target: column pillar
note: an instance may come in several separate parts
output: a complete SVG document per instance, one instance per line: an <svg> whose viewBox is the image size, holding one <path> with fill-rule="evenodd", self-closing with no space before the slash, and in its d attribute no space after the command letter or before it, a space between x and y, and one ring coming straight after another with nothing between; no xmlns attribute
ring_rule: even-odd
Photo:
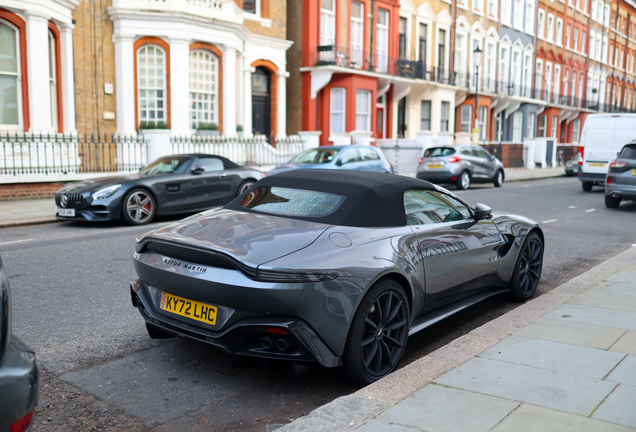
<svg viewBox="0 0 636 432"><path fill-rule="evenodd" d="M189 64L190 40L180 39L170 39L170 72L171 76L170 80L171 92L171 132L178 134L190 134L189 115Z"/></svg>
<svg viewBox="0 0 636 432"><path fill-rule="evenodd" d="M117 134L124 135L136 135L135 112L134 65L133 36L113 35L113 41L115 44L116 87L116 102Z"/></svg>
<svg viewBox="0 0 636 432"><path fill-rule="evenodd" d="M236 136L236 117L237 87L236 83L237 71L236 59L237 55L237 50L230 47L226 47L223 54L223 135Z"/></svg>
<svg viewBox="0 0 636 432"><path fill-rule="evenodd" d="M30 131L35 132L52 132L55 130L51 121L51 101L49 77L48 21L50 17L39 13L27 12L26 16L27 26L27 37L29 49L27 51L29 83L30 109Z"/></svg>
<svg viewBox="0 0 636 432"><path fill-rule="evenodd" d="M77 134L76 125L75 90L74 73L73 32L74 24L65 24L60 27L61 39L61 47L62 75L60 78L62 87L63 121L63 133Z"/></svg>
<svg viewBox="0 0 636 432"><path fill-rule="evenodd" d="M244 108L243 110L244 114L243 127L244 133L244 137L253 137L252 124L252 90L251 86L252 74L255 69L248 65L244 65L244 73L243 77L244 85L244 90L243 94L244 100Z"/></svg>
<svg viewBox="0 0 636 432"><path fill-rule="evenodd" d="M277 134L276 139L281 139L286 137L286 79L291 75L286 71L282 71L277 75L278 83L278 95L275 96L278 98L277 105Z"/></svg>

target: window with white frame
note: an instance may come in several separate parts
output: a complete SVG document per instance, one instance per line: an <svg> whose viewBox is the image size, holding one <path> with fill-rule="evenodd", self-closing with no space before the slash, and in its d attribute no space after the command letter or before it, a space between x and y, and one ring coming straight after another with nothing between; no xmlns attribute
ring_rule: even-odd
<svg viewBox="0 0 636 432"><path fill-rule="evenodd" d="M482 13L484 12L483 5L483 1L485 0L473 0L473 9L475 12Z"/></svg>
<svg viewBox="0 0 636 432"><path fill-rule="evenodd" d="M218 59L214 54L207 50L195 50L190 52L190 80L189 84L190 92L190 125L191 129L196 129L202 123L214 123L218 125Z"/></svg>
<svg viewBox="0 0 636 432"><path fill-rule="evenodd" d="M555 41L558 46L562 46L563 40L563 21L561 18L557 18L556 23L556 41Z"/></svg>
<svg viewBox="0 0 636 432"><path fill-rule="evenodd" d="M597 2L596 0L592 0L592 4L591 11L592 19L596 20L597 18Z"/></svg>
<svg viewBox="0 0 636 432"><path fill-rule="evenodd" d="M511 26L512 0L501 0L501 12L500 19L502 24L509 26Z"/></svg>
<svg viewBox="0 0 636 432"><path fill-rule="evenodd" d="M585 43L587 42L586 35L586 31L582 31L581 44L579 51L583 54L586 54L586 50Z"/></svg>
<svg viewBox="0 0 636 432"><path fill-rule="evenodd" d="M472 53L478 48L483 51L480 39L472 38L471 37L470 52ZM476 66L478 66L481 73L482 82L483 80L484 74L480 64L476 65L474 61L474 56L471 55L469 59L470 65L470 71L474 71ZM471 79L470 86L471 88L475 88L477 81L477 77L475 74L474 79ZM484 86L479 86L482 87Z"/></svg>
<svg viewBox="0 0 636 432"><path fill-rule="evenodd" d="M422 100L421 103L421 119L420 130L425 131L431 131L431 101L426 101Z"/></svg>
<svg viewBox="0 0 636 432"><path fill-rule="evenodd" d="M573 122L573 126L572 141L574 143L578 143L580 140L580 119L576 118Z"/></svg>
<svg viewBox="0 0 636 432"><path fill-rule="evenodd" d="M609 39L607 35L602 36L602 43L601 58L600 62L606 63L607 61L608 52L609 44Z"/></svg>
<svg viewBox="0 0 636 432"><path fill-rule="evenodd" d="M480 105L479 110L479 117L478 121L479 135L479 139L482 141L486 141L487 137L487 118L488 108Z"/></svg>
<svg viewBox="0 0 636 432"><path fill-rule="evenodd" d="M469 133L471 128L472 114L472 106L470 105L462 105L461 108L461 117L460 121L461 125L461 132L467 132Z"/></svg>
<svg viewBox="0 0 636 432"><path fill-rule="evenodd" d="M541 59L537 59L536 63L535 74L535 85L534 83L535 91L535 99L543 99L542 93L543 94L544 85L543 74L543 62Z"/></svg>
<svg viewBox="0 0 636 432"><path fill-rule="evenodd" d="M407 34L410 33L408 29L408 25L407 18L403 17L399 17L399 23L398 27L399 37L399 41L398 54L400 59L408 59L407 53L408 47L407 38Z"/></svg>
<svg viewBox="0 0 636 432"><path fill-rule="evenodd" d="M553 115L552 122L551 137L555 138L557 137L558 127L558 117L557 115Z"/></svg>
<svg viewBox="0 0 636 432"><path fill-rule="evenodd" d="M499 74L499 79L500 85L504 87L499 91L507 91L508 87L509 77L510 72L509 67L509 47L502 45L500 47Z"/></svg>
<svg viewBox="0 0 636 432"><path fill-rule="evenodd" d="M526 138L534 138L534 129L535 119L536 113L532 112L528 114L528 121Z"/></svg>
<svg viewBox="0 0 636 432"><path fill-rule="evenodd" d="M523 31L524 21L524 0L514 0L514 12L513 10L514 18L514 28L520 31Z"/></svg>
<svg viewBox="0 0 636 432"><path fill-rule="evenodd" d="M576 100L577 95L576 86L576 73L573 69L572 71L572 79L571 83L572 97L575 102ZM581 97L582 95L578 96Z"/></svg>
<svg viewBox="0 0 636 432"><path fill-rule="evenodd" d="M428 62L427 56L428 50L427 44L428 38L428 25L424 23L419 23L419 31L418 60L423 64L425 69Z"/></svg>
<svg viewBox="0 0 636 432"><path fill-rule="evenodd" d="M356 130L370 131L371 127L370 121L371 105L371 92L367 90L357 90L356 95Z"/></svg>
<svg viewBox="0 0 636 432"><path fill-rule="evenodd" d="M528 34L533 35L535 30L534 28L535 18L535 0L526 0L526 5L525 28L525 32Z"/></svg>
<svg viewBox="0 0 636 432"><path fill-rule="evenodd" d="M554 67L554 103L560 103L560 90L561 70L561 66L557 64Z"/></svg>
<svg viewBox="0 0 636 432"><path fill-rule="evenodd" d="M138 67L138 87L139 95L138 99L139 103L138 109L140 122L155 122L156 125L161 122L166 122L166 90L165 67L165 53L160 47L153 45L145 45L138 49L137 59Z"/></svg>
<svg viewBox="0 0 636 432"><path fill-rule="evenodd" d="M544 100L549 101L552 95L552 63L548 62L546 62L545 73L545 84L546 94Z"/></svg>
<svg viewBox="0 0 636 432"><path fill-rule="evenodd" d="M546 137L547 120L547 116L545 115L540 115L538 118L538 124L537 137L541 138Z"/></svg>
<svg viewBox="0 0 636 432"><path fill-rule="evenodd" d="M563 94L565 98L568 98L569 96L569 69L565 69L564 71L563 86Z"/></svg>
<svg viewBox="0 0 636 432"><path fill-rule="evenodd" d="M538 12L537 33L537 37L540 39L544 39L545 35L545 30L544 32L545 24L545 12L543 9L539 9Z"/></svg>
<svg viewBox="0 0 636 432"><path fill-rule="evenodd" d="M332 88L330 91L330 133L345 133L345 117L346 95L346 90L343 88Z"/></svg>
<svg viewBox="0 0 636 432"><path fill-rule="evenodd" d="M610 8L609 4L605 4L604 11L605 15L604 16L604 25L607 27L609 27L610 12Z"/></svg>
<svg viewBox="0 0 636 432"><path fill-rule="evenodd" d="M590 32L589 49L590 57L592 57L592 59L596 59L596 55L595 40L596 40L595 35L593 31Z"/></svg>
<svg viewBox="0 0 636 432"><path fill-rule="evenodd" d="M496 64L495 49L495 44L491 42L486 42L485 46L484 67L484 72L485 80L484 85L486 89L490 91L494 91L495 87L495 78L496 80L495 71Z"/></svg>
<svg viewBox="0 0 636 432"><path fill-rule="evenodd" d="M48 34L49 69L49 83L50 99L51 121L51 126L56 129L58 125L57 98L57 86L56 65L56 44L55 38L51 30L49 29Z"/></svg>
<svg viewBox="0 0 636 432"><path fill-rule="evenodd" d="M330 46L335 47L335 31L336 27L335 20L335 0L321 0L320 19L320 45L324 47ZM330 62L334 62L336 58L334 50L328 50L320 52L320 60Z"/></svg>
<svg viewBox="0 0 636 432"><path fill-rule="evenodd" d="M532 55L528 53L524 53L524 71L522 87L522 94L520 94L524 97L531 97L531 91L532 83L531 79L532 63Z"/></svg>
<svg viewBox="0 0 636 432"><path fill-rule="evenodd" d="M547 31L546 40L549 42L554 42L554 15L550 13L547 16Z"/></svg>
<svg viewBox="0 0 636 432"><path fill-rule="evenodd" d="M448 132L449 130L449 125L450 107L450 103L446 101L442 101L441 103L440 130L442 132Z"/></svg>
<svg viewBox="0 0 636 432"><path fill-rule="evenodd" d="M572 45L571 47L574 51L578 51L579 50L578 43L578 31L579 33L578 27L574 27L573 32Z"/></svg>
<svg viewBox="0 0 636 432"><path fill-rule="evenodd" d="M363 54L364 32L364 4L357 1L352 1L351 6L351 12L350 59L355 66L359 68L363 67Z"/></svg>
<svg viewBox="0 0 636 432"><path fill-rule="evenodd" d="M446 30L442 29L438 29L438 39L437 37L438 44L438 53L437 57L438 67L442 74L446 69L446 49L445 51L446 43Z"/></svg>
<svg viewBox="0 0 636 432"><path fill-rule="evenodd" d="M467 60L468 60L466 56L467 52L467 38L465 34L457 32L456 34L455 53L454 66L455 72L461 74L458 81L463 82L467 69Z"/></svg>
<svg viewBox="0 0 636 432"><path fill-rule="evenodd" d="M513 114L512 141L519 144L522 140L522 132L523 112L517 111Z"/></svg>
<svg viewBox="0 0 636 432"><path fill-rule="evenodd" d="M601 61L602 57L602 51L606 51L605 47L602 44L602 38L601 34L597 33L596 35L595 48L595 58L597 61Z"/></svg>
<svg viewBox="0 0 636 432"><path fill-rule="evenodd" d="M20 65L20 51L18 47L19 31L11 25L3 21L0 21L0 124L3 129L17 129L22 123L21 112Z"/></svg>
<svg viewBox="0 0 636 432"><path fill-rule="evenodd" d="M571 50L571 25L569 24L568 23L566 27L565 40L565 44L566 48L570 48Z"/></svg>
<svg viewBox="0 0 636 432"><path fill-rule="evenodd" d="M261 1L259 0L243 0L243 11L246 12L254 14L258 16L262 15L261 14Z"/></svg>
<svg viewBox="0 0 636 432"><path fill-rule="evenodd" d="M496 19L497 17L497 1L495 0L487 0L487 4L486 9L487 15L489 18Z"/></svg>
<svg viewBox="0 0 636 432"><path fill-rule="evenodd" d="M457 0L458 7L459 6L465 8L467 8L467 1L469 0Z"/></svg>
<svg viewBox="0 0 636 432"><path fill-rule="evenodd" d="M388 38L389 16L389 11L382 9L378 9L377 24L377 31L376 33L377 37L376 54L377 58L376 61L378 72L385 73L387 72L388 64Z"/></svg>
<svg viewBox="0 0 636 432"><path fill-rule="evenodd" d="M521 78L521 52L515 49L514 49L512 53L511 72L511 79L514 86L514 95L520 96Z"/></svg>

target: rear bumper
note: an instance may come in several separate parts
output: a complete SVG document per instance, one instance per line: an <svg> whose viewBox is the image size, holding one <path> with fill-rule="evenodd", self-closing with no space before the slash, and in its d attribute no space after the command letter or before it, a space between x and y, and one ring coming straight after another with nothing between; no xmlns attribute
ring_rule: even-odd
<svg viewBox="0 0 636 432"><path fill-rule="evenodd" d="M620 198L631 200L636 200L636 185L628 185L622 184L610 183L605 185L605 195L608 196L618 194Z"/></svg>
<svg viewBox="0 0 636 432"><path fill-rule="evenodd" d="M12 335L4 362L0 368L0 430L7 432L12 424L23 417L37 406L38 398L40 373L34 352L16 336Z"/></svg>
<svg viewBox="0 0 636 432"><path fill-rule="evenodd" d="M420 179L435 183L454 183L457 179L457 175L451 172L447 171L422 171L417 173L416 178Z"/></svg>
<svg viewBox="0 0 636 432"><path fill-rule="evenodd" d="M583 182L603 183L605 182L606 174L586 173L582 171L580 171L578 177L579 180Z"/></svg>

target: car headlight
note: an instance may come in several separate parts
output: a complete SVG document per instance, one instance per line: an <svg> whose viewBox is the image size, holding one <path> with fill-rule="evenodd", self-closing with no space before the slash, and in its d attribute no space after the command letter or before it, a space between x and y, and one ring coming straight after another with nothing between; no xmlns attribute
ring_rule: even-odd
<svg viewBox="0 0 636 432"><path fill-rule="evenodd" d="M100 189L94 193L92 195L93 200L103 199L109 197L115 193L121 186L121 184L115 184L117 185L113 185Z"/></svg>

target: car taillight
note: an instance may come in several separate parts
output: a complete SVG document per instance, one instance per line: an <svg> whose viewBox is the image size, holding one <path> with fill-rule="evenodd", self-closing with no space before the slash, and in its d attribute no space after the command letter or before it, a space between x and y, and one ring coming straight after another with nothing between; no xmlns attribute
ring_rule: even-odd
<svg viewBox="0 0 636 432"><path fill-rule="evenodd" d="M456 163L460 161L461 159L460 157L454 156L453 157L449 157L448 160L449 163Z"/></svg>
<svg viewBox="0 0 636 432"><path fill-rule="evenodd" d="M606 180L606 183L609 183L607 184L611 183L611 177L608 176Z"/></svg>
<svg viewBox="0 0 636 432"><path fill-rule="evenodd" d="M584 146L581 146L579 149L579 162L578 160L579 165L581 165L583 164L584 154Z"/></svg>
<svg viewBox="0 0 636 432"><path fill-rule="evenodd" d="M617 161L611 161L609 167L610 169L615 168L621 168L627 165L627 162Z"/></svg>
<svg viewBox="0 0 636 432"><path fill-rule="evenodd" d="M10 432L25 432L29 430L33 423L35 416L35 408L34 408L23 417L17 421L13 423L10 427Z"/></svg>
<svg viewBox="0 0 636 432"><path fill-rule="evenodd" d="M423 161L423 158L419 158L418 161L418 165L421 165Z"/></svg>

